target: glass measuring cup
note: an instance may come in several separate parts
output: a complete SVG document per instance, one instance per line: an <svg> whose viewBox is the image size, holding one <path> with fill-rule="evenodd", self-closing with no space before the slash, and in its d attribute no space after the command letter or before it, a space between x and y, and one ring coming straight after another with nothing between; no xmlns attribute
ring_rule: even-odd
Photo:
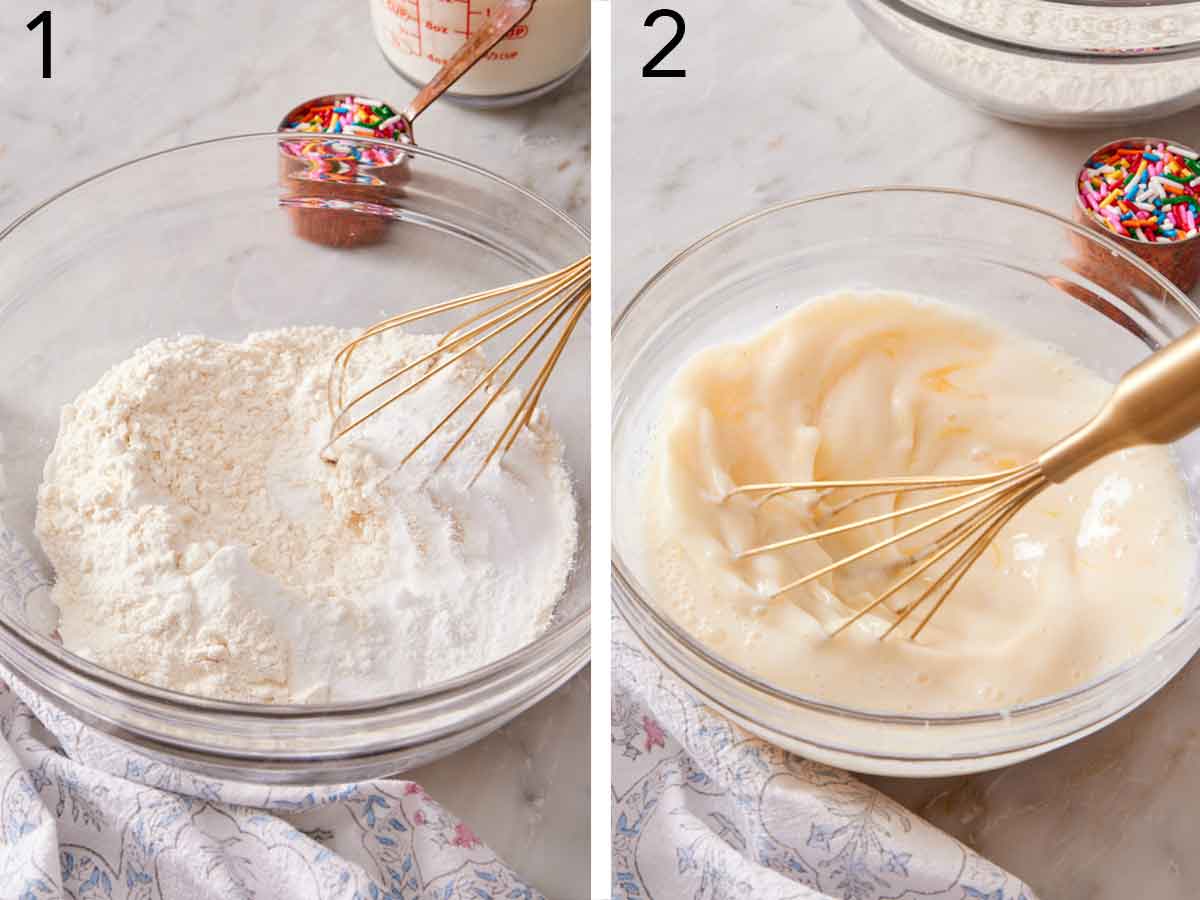
<svg viewBox="0 0 1200 900"><path fill-rule="evenodd" d="M550 92L570 78L586 59L590 45L588 0L538 0L535 9L455 87L448 98L466 105L489 107L513 105ZM421 84L427 81L464 40L468 40L496 14L502 5L492 0L371 0L371 14L376 39L388 63L409 82Z"/></svg>

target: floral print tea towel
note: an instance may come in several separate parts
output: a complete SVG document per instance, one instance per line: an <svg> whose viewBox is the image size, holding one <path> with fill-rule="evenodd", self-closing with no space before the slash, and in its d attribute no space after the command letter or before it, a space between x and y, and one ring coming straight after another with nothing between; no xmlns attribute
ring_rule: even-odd
<svg viewBox="0 0 1200 900"><path fill-rule="evenodd" d="M847 773L798 758L758 739L711 711L657 663L618 614L613 619L612 795L613 895L624 900L725 900L736 897L769 900L1036 900L1034 893L1020 881Z"/></svg>

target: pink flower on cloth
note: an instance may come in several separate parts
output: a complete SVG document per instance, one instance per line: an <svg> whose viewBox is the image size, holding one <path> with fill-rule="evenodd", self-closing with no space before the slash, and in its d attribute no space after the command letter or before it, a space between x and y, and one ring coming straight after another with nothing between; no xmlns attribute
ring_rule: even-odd
<svg viewBox="0 0 1200 900"><path fill-rule="evenodd" d="M419 810L414 813L413 818L414 823L418 826L423 826L426 822L426 820L423 811Z"/></svg>
<svg viewBox="0 0 1200 900"><path fill-rule="evenodd" d="M654 746L665 748L665 733L661 727L654 719L648 716L643 716L642 723L646 734L645 747L646 752L650 752Z"/></svg>
<svg viewBox="0 0 1200 900"><path fill-rule="evenodd" d="M472 849L481 845L482 843L467 824L460 823L455 826L455 835L452 843L456 846L468 849Z"/></svg>
<svg viewBox="0 0 1200 900"><path fill-rule="evenodd" d="M422 794L423 791L419 784L412 782L407 782L405 789L405 794L408 795Z"/></svg>

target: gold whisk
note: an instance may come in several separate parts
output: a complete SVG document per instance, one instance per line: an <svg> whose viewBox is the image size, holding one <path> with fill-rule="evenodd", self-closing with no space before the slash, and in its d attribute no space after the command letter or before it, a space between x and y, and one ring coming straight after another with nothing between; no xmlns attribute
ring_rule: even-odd
<svg viewBox="0 0 1200 900"><path fill-rule="evenodd" d="M868 497L927 490L963 488L949 495L890 512L741 551L735 558L747 558L944 507L950 508L784 585L772 595L772 599L919 533L942 524L949 528L920 552L909 555L906 572L831 633L832 638L874 610L921 575L946 560L948 565L927 589L897 611L897 618L879 639L886 638L931 598L936 598L909 638L917 638L997 534L1020 510L1051 483L1060 483L1098 460L1120 450L1147 444L1165 444L1180 439L1200 426L1200 326L1160 350L1124 375L1103 408L1094 418L1026 464L989 474L954 477L900 477L852 480L744 484L730 491L726 496L763 493L762 503L791 492L865 488L870 491L841 504L834 513Z"/></svg>
<svg viewBox="0 0 1200 900"><path fill-rule="evenodd" d="M398 465L403 466L482 390L492 386L490 395L436 464L440 467L457 451L475 427L547 340L557 334L522 400L467 486L471 486L494 458L511 448L524 426L530 421L551 375L569 339L591 300L591 256L587 256L557 271L516 283L474 293L392 317L373 325L341 348L332 361L327 387L331 421L329 441L321 450L322 459L335 463L334 445L361 425L473 351L522 322L534 320L527 330L421 440L409 449ZM361 344L383 333L426 318L488 301L495 301L442 335L435 349L410 362L387 377L346 401L346 380L351 357ZM383 391L409 373L428 363L431 367L412 382L385 395Z"/></svg>

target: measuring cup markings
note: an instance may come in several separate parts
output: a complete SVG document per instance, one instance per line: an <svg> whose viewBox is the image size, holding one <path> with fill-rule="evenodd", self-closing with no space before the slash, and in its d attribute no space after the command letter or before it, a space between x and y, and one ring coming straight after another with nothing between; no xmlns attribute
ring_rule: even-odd
<svg viewBox="0 0 1200 900"><path fill-rule="evenodd" d="M439 53L432 49L426 49L427 43L433 44L433 35L441 37L457 36L465 40L473 36L479 17L486 19L492 15L492 6L478 3L474 0L424 0L425 10L423 15L422 0L383 0L384 6L397 20L386 32L389 41L394 48L406 54L421 57L433 63L444 64L453 53ZM519 49L497 50L488 53L483 59L492 61L516 59L520 53ZM531 31L526 23L519 23L502 40L513 41L527 37ZM443 11L450 13L450 18L434 18ZM426 35L431 35L430 41L426 42Z"/></svg>
<svg viewBox="0 0 1200 900"><path fill-rule="evenodd" d="M512 0L372 0L371 8L376 37L386 57L397 70L415 83L426 83L465 45L489 30L500 37L480 58L480 63L454 85L450 94L461 97L509 96L516 98L529 92L534 94L568 76L586 57L589 41L589 0L539 0L524 18L512 21ZM504 32L496 31L495 26L505 21L513 22Z"/></svg>

